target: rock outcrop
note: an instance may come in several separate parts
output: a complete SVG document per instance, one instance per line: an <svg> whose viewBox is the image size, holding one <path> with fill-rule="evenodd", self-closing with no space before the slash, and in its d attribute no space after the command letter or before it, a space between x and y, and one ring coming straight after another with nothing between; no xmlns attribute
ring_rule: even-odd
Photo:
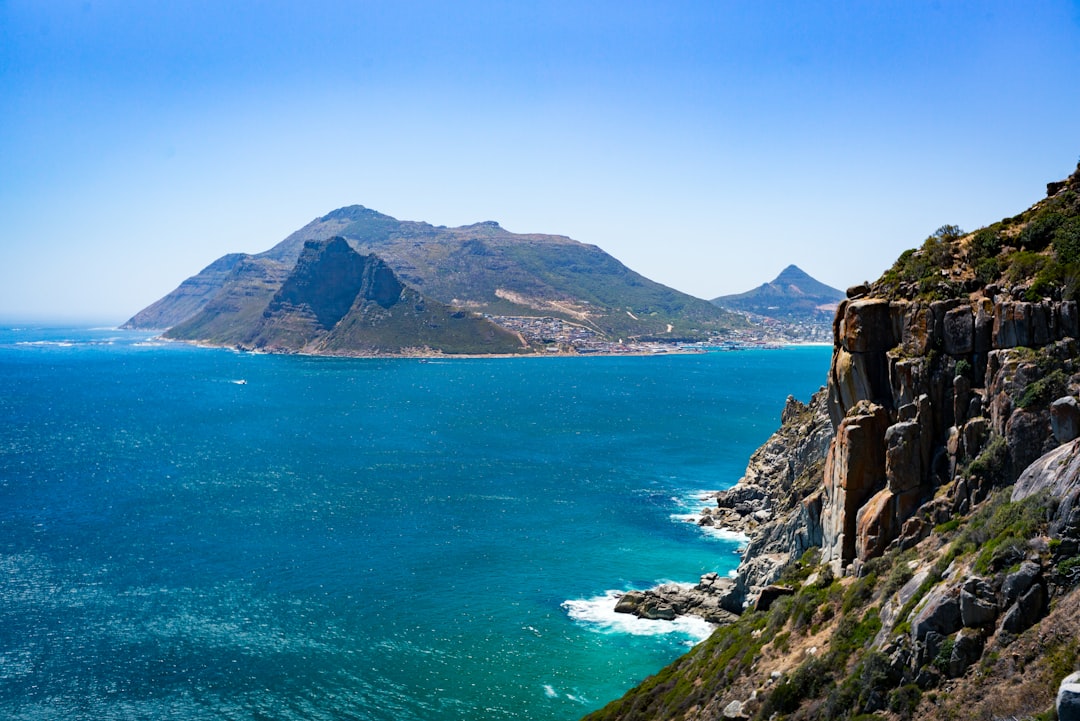
<svg viewBox="0 0 1080 721"><path fill-rule="evenodd" d="M618 613L625 613L652 620L672 620L678 616L689 615L697 616L712 623L729 623L735 619L736 615L722 607L722 600L731 585L731 580L719 577L716 573L702 575L698 585L682 584L663 584L644 591L628 591L620 597L614 610Z"/></svg>
<svg viewBox="0 0 1080 721"><path fill-rule="evenodd" d="M306 241L293 269L283 275L281 264L265 259L244 259L238 263L220 292L191 318L168 330L166 337L269 352L294 352L331 355L358 355L398 354L421 350L449 353L516 353L526 348L519 336L474 313L458 310L431 300L405 285L384 261L374 254L360 255L341 237L328 239Z"/></svg>
<svg viewBox="0 0 1080 721"><path fill-rule="evenodd" d="M822 542L822 480L826 454L833 431L828 415L825 389L820 389L806 405L789 396L782 414L780 428L752 455L742 478L731 489L718 493L713 513L703 516L715 525L729 528L749 537L734 583L724 596L723 607L737 613L754 600L763 588L776 581L785 566Z"/></svg>
<svg viewBox="0 0 1080 721"><path fill-rule="evenodd" d="M1077 403L1072 395L1056 400L1036 397L1052 366L1063 379L1072 374L1077 347L1077 309L1075 301L1026 302L1001 292L991 295L979 290L968 299L927 302L868 297L842 302L836 315L834 355L829 374L829 412L836 430L826 462L822 554L839 569L874 558L905 535L904 526L945 485L954 484L955 510L967 509L987 494L989 483L1006 484L1062 438L1076 435ZM963 474L997 437L1005 442L997 478L968 478Z"/></svg>
<svg viewBox="0 0 1080 721"><path fill-rule="evenodd" d="M878 715L894 719L1032 718L1052 715L1056 693L1058 718L1077 717L1080 629L1080 336L1074 279L1080 259L1080 166L1066 182L1052 184L1049 198L1023 213L972 234L945 225L918 249L906 252L876 283L851 287L833 322L834 349L826 393L810 404L828 425L823 432L792 433L784 424L737 485L719 496L713 522L731 523L751 538L727 600L753 610L643 685L590 719L714 719L728 706L752 718L832 719ZM819 458L812 474L818 485L793 484L785 472L783 459ZM818 544L821 558L795 553Z"/></svg>

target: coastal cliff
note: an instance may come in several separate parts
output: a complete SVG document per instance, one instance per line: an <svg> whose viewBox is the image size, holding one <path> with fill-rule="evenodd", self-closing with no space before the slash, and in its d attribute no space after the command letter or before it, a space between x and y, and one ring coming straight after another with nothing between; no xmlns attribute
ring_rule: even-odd
<svg viewBox="0 0 1080 721"><path fill-rule="evenodd" d="M681 659L589 719L1053 718L1056 702L1063 718L1071 718L1065 679L1080 663L1080 326L1076 295L1080 277L1080 168L1066 180L1048 185L1048 197L1023 213L970 234L945 225L876 281L851 287L833 319L834 350L825 388L804 405L790 398L779 430L751 459L745 474L702 518L743 532L750 537L734 582L726 587L720 606L743 614Z"/></svg>

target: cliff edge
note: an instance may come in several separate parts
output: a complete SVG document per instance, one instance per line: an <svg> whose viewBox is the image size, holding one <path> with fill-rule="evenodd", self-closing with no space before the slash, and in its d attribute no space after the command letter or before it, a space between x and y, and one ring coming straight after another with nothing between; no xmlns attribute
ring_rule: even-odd
<svg viewBox="0 0 1080 721"><path fill-rule="evenodd" d="M751 538L722 606L743 614L674 664L589 719L745 719L954 718L977 719L1069 717L1066 677L1080 666L1080 320L1080 168L1067 179L1049 184L1047 197L1028 210L970 234L946 225L899 259L878 281L851 287L835 313L833 355L825 389L804 406L790 400L778 431L752 458L740 483L719 497L710 521L740 529Z"/></svg>

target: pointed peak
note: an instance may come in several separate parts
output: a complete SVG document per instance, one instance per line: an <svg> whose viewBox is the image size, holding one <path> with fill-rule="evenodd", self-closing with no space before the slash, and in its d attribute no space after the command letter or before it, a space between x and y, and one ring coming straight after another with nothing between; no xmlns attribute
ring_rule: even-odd
<svg viewBox="0 0 1080 721"><path fill-rule="evenodd" d="M796 280L811 278L807 273L794 264L789 265L781 271L773 282L776 282Z"/></svg>

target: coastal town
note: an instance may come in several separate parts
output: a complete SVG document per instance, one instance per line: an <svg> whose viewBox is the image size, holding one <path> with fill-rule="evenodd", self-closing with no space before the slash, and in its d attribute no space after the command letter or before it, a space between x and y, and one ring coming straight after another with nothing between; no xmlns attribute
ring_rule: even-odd
<svg viewBox="0 0 1080 721"><path fill-rule="evenodd" d="M583 324L552 316L485 316L499 325L520 334L530 345L543 347L547 354L644 354L735 351L753 349L778 349L791 344L825 342L831 340L831 330L812 323L794 324L761 317L750 317L752 328L742 330L731 330L726 334L695 342L633 339L606 340L598 331Z"/></svg>

